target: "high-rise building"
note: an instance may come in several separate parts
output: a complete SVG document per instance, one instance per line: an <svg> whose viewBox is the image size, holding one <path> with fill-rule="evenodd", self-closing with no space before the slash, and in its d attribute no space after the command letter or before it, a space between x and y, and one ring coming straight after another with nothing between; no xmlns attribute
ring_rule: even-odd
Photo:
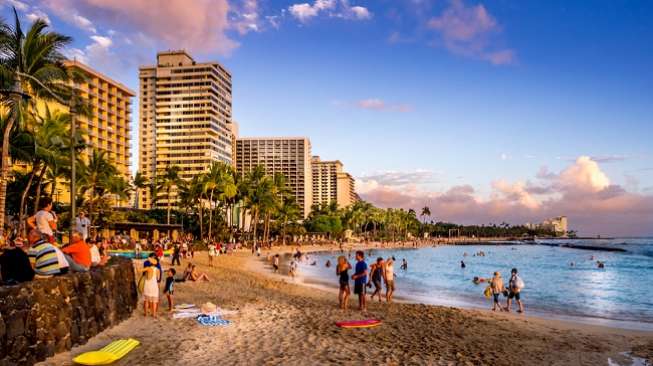
<svg viewBox="0 0 653 366"><path fill-rule="evenodd" d="M312 186L313 204L329 204L335 201L340 209L348 206L357 201L354 186L354 179L350 174L343 171L343 165L339 160L331 161L322 161L319 156L313 156L311 162L312 168Z"/></svg>
<svg viewBox="0 0 653 366"><path fill-rule="evenodd" d="M312 202L311 173L311 148L310 139L303 137L274 137L252 138L237 138L236 159L236 167L237 173L244 177L250 171L258 165L264 166L267 175L272 176L277 173L283 174L286 178L288 186L301 209L304 219L310 212Z"/></svg>
<svg viewBox="0 0 653 366"><path fill-rule="evenodd" d="M186 51L169 51L157 53L157 65L139 67L140 83L140 112L139 169L147 180L152 181L169 166L179 166L181 179L189 179L198 174L204 172L213 161L221 161L233 165L232 129L232 84L230 72L217 62L197 63ZM142 208L153 208L149 190L143 190L140 195L138 206ZM157 200L157 207L167 207L168 197L161 191Z"/></svg>
<svg viewBox="0 0 653 366"><path fill-rule="evenodd" d="M79 158L87 161L93 149L106 153L105 157L117 168L119 174L128 180L130 176L130 154L131 108L132 98L136 95L130 88L75 60L65 62L66 67L74 70L83 76L82 80L71 81L72 86L76 89L84 104L88 105L91 109L91 116L86 116L80 113L75 114L75 120L77 129L84 134L88 148L80 154ZM70 202L68 185L58 181L54 191L56 201L64 203ZM36 107L42 115L45 111L46 104L51 112L59 111L70 112L68 107L55 102L39 102ZM128 200L113 202L117 206L129 206Z"/></svg>

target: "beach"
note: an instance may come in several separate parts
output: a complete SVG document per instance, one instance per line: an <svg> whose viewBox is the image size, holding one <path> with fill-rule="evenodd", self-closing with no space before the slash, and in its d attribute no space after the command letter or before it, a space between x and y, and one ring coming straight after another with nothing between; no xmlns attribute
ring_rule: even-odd
<svg viewBox="0 0 653 366"><path fill-rule="evenodd" d="M653 363L653 333L596 326L525 316L420 304L369 302L369 314L365 316L355 309L339 310L335 293L305 286L284 275L273 275L270 266L262 259L269 253L265 250L261 259L244 252L216 258L215 267L209 268L206 252L197 252L193 261L212 281L176 283L175 300L177 304L211 302L226 310L236 310L235 314L224 316L233 323L225 327L207 327L200 325L193 319L173 319L165 311L167 302L162 298L158 319L144 318L140 309L128 320L99 334L86 344L48 359L41 365L70 365L75 355L100 348L118 338L136 338L142 344L115 364L124 365L285 364L289 365L375 363L385 364L474 365L606 365L609 359L616 364L630 365L632 361L623 353L629 353ZM384 322L381 326L367 329L340 329L333 324L337 321L376 317ZM323 248L303 248L304 253ZM180 273L187 261L177 268ZM163 268L170 267L167 258ZM353 296L349 305L356 305Z"/></svg>

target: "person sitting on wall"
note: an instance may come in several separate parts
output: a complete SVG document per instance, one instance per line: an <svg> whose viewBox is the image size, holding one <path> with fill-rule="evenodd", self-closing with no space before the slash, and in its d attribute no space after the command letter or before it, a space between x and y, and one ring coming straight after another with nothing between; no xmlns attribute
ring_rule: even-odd
<svg viewBox="0 0 653 366"><path fill-rule="evenodd" d="M62 248L62 250L71 270L75 272L87 272L90 268L92 263L90 250L88 246L84 241L82 232L74 230L72 236L72 242L69 244Z"/></svg>
<svg viewBox="0 0 653 366"><path fill-rule="evenodd" d="M31 266L34 270L35 274L41 276L50 276L64 273L63 272L58 259L57 250L53 245L48 242L48 235L42 235L38 230L32 229L28 234L29 248L27 252Z"/></svg>
<svg viewBox="0 0 653 366"><path fill-rule="evenodd" d="M23 241L19 238L12 240L8 240L8 247L4 247L4 251L0 257L0 273L2 280L2 284L6 285L10 285L33 280L34 276L34 271L30 264L29 258L23 249Z"/></svg>

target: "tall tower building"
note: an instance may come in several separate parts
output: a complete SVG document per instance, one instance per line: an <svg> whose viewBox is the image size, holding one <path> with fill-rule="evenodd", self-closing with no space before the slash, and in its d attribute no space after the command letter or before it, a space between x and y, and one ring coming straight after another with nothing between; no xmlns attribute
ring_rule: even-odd
<svg viewBox="0 0 653 366"><path fill-rule="evenodd" d="M310 213L312 201L311 176L311 148L310 139L303 137L275 137L251 138L237 138L236 159L236 172L243 177L258 165L264 166L267 175L272 176L277 173L281 173L286 177L288 186L301 209L304 219Z"/></svg>
<svg viewBox="0 0 653 366"><path fill-rule="evenodd" d="M230 72L217 62L197 63L186 51L166 51L157 54L157 64L152 66L143 66L139 68L140 86L140 111L139 169L146 179L151 182L169 166L179 166L181 179L189 179L198 174L204 172L213 161L221 161L233 165L232 129L232 82ZM139 196L138 208L152 209L152 198L147 188ZM167 207L168 198L163 191L158 194L157 207Z"/></svg>
<svg viewBox="0 0 653 366"><path fill-rule="evenodd" d="M313 204L329 204L335 201L340 209L348 206L357 201L357 197L355 193L353 177L348 173L343 171L343 165L339 160L331 161L322 161L319 156L313 156L311 160L312 170L312 186Z"/></svg>

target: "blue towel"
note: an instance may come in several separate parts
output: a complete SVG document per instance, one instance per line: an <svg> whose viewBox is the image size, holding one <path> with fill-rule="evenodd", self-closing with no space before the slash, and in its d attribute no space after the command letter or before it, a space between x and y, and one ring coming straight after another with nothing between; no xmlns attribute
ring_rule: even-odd
<svg viewBox="0 0 653 366"><path fill-rule="evenodd" d="M207 315L204 314L197 316L197 320L200 324L208 326L226 326L232 323L228 320L224 319L217 315Z"/></svg>

